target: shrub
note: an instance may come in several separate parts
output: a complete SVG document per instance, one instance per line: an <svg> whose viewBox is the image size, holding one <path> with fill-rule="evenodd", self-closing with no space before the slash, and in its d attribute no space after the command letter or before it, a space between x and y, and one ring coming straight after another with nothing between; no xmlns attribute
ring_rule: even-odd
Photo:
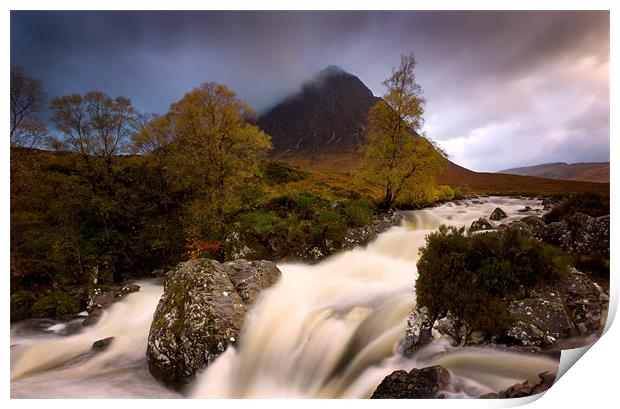
<svg viewBox="0 0 620 409"><path fill-rule="evenodd" d="M344 207L344 213L348 219L350 225L354 227L359 227L367 225L371 223L373 219L374 211L372 207L367 201L361 200L357 200L347 203Z"/></svg>
<svg viewBox="0 0 620 409"><path fill-rule="evenodd" d="M57 289L35 302L31 310L34 317L50 317L58 319L63 319L80 312L80 302L65 291Z"/></svg>
<svg viewBox="0 0 620 409"><path fill-rule="evenodd" d="M524 296L526 291L538 283L559 278L568 271L569 259L560 249L540 242L525 233L512 229L499 232L476 234L470 237L466 236L463 228L441 226L439 230L427 236L426 245L420 251L420 258L417 264L418 276L416 283L417 302L419 306L428 308L431 315L436 318L443 316L449 311L469 325L472 330L479 330L491 335L498 335L504 333L510 323L507 307L509 302Z"/></svg>
<svg viewBox="0 0 620 409"><path fill-rule="evenodd" d="M263 173L266 183L270 185L282 184L304 180L309 176L309 173L295 166L283 161L270 160L265 162L263 166Z"/></svg>
<svg viewBox="0 0 620 409"><path fill-rule="evenodd" d="M243 227L251 229L251 231L259 235L267 233L273 233L283 224L281 219L274 211L262 211L259 210L247 213L241 216L240 221Z"/></svg>
<svg viewBox="0 0 620 409"><path fill-rule="evenodd" d="M609 257L606 256L599 251L594 251L590 253L586 254L571 253L571 255L574 267L585 273L586 273L603 277L609 277L610 273L610 262Z"/></svg>
<svg viewBox="0 0 620 409"><path fill-rule="evenodd" d="M10 317L11 321L19 320L29 318L32 305L34 301L33 292L25 289L21 289L12 293L10 299Z"/></svg>
<svg viewBox="0 0 620 409"><path fill-rule="evenodd" d="M253 250L251 257L273 259L305 257L310 249L317 247L323 254L327 254L341 246L350 227L358 227L373 223L374 209L369 202L360 199L350 200L323 196L313 192L302 191L295 193L291 192L272 198L266 202L256 206L253 210L240 214L235 222L236 229L239 233L238 240ZM234 253L229 252L227 257L231 257Z"/></svg>
<svg viewBox="0 0 620 409"><path fill-rule="evenodd" d="M435 200L438 201L442 202L449 201L453 200L455 196L455 192L454 191L450 186L446 185L441 185L436 189L435 194Z"/></svg>

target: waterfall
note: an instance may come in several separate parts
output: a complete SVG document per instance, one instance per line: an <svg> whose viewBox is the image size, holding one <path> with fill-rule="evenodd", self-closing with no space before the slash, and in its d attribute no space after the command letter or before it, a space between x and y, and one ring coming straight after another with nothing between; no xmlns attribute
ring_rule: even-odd
<svg viewBox="0 0 620 409"><path fill-rule="evenodd" d="M526 356L480 348L453 349L442 343L433 343L408 360L395 353L405 330L406 318L415 304L414 288L418 250L424 244L425 236L442 224L465 226L480 217L488 217L497 205L509 215L508 221L522 217L518 210L526 205L540 209L540 201L492 197L458 204L450 203L428 209L406 212L406 221L380 235L369 245L337 254L315 265L295 264L278 264L283 275L277 284L261 293L246 319L238 345L227 349L214 363L199 375L189 391L190 397L339 397L356 398L369 397L384 377L395 370L440 364L451 371L454 378L447 395L457 397L475 396L505 388L546 370L557 371L558 360L537 356ZM175 395L156 383L148 374L144 356L150 321L163 288L142 282L143 289L110 307L98 324L72 336L25 336L12 333L11 392L13 397L55 396L108 397L134 396L167 397ZM103 353L88 356L92 342L110 336L115 337L111 347Z"/></svg>

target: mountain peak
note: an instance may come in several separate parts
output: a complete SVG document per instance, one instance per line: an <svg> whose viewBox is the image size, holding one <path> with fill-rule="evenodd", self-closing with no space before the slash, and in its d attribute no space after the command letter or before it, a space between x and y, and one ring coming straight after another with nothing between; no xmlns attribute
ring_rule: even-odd
<svg viewBox="0 0 620 409"><path fill-rule="evenodd" d="M315 74L315 78L323 78L335 76L346 75L352 75L344 70L340 67L336 65L329 65L319 71Z"/></svg>
<svg viewBox="0 0 620 409"><path fill-rule="evenodd" d="M314 158L324 153L346 153L355 152L366 138L366 129L369 110L378 100L359 78L334 65L330 65L316 74L313 79L305 83L298 92L287 97L258 119L258 124L262 130L271 136L275 153L282 155L307 155Z"/></svg>

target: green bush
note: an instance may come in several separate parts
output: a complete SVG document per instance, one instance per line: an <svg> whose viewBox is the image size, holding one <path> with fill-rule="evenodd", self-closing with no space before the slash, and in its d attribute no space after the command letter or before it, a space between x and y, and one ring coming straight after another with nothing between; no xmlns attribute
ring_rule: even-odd
<svg viewBox="0 0 620 409"><path fill-rule="evenodd" d="M35 302L31 310L33 317L49 317L59 319L67 318L80 312L80 302L65 291L57 289Z"/></svg>
<svg viewBox="0 0 620 409"><path fill-rule="evenodd" d="M235 222L236 228L240 234L239 240L253 250L252 257L270 259L295 258L308 254L309 250L316 247L325 255L342 244L349 228L363 226L372 222L375 210L367 201L325 197L315 193L303 191L275 197L238 216Z"/></svg>
<svg viewBox="0 0 620 409"><path fill-rule="evenodd" d="M437 201L444 202L453 200L455 197L455 192L450 186L446 185L440 185L436 190L434 199Z"/></svg>
<svg viewBox="0 0 620 409"><path fill-rule="evenodd" d="M416 282L417 305L429 308L430 314L436 318L442 317L449 311L469 325L472 330L479 330L491 335L499 335L504 333L510 323L507 307L510 301L524 297L528 289L541 282L554 280L567 273L569 265L569 259L560 249L540 242L525 233L513 229L465 236L463 228L457 229L453 227L441 226L439 230L427 236L426 246L421 249L418 264L418 278Z"/></svg>
<svg viewBox="0 0 620 409"><path fill-rule="evenodd" d="M354 227L359 227L364 226L369 224L373 221L374 211L372 207L367 201L361 200L357 200L349 202L345 205L343 211L348 220L349 224Z"/></svg>
<svg viewBox="0 0 620 409"><path fill-rule="evenodd" d="M295 166L283 161L271 160L265 162L263 166L263 173L266 183L270 185L282 184L304 180L309 176L309 173Z"/></svg>
<svg viewBox="0 0 620 409"><path fill-rule="evenodd" d="M254 211L244 214L240 218L240 222L243 227L251 229L255 233L259 235L267 233L273 233L279 229L282 225L282 220L274 211Z"/></svg>

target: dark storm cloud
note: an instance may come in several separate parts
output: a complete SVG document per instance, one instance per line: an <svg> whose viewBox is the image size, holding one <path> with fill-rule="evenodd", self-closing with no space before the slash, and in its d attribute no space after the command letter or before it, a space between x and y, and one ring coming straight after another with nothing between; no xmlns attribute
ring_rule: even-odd
<svg viewBox="0 0 620 409"><path fill-rule="evenodd" d="M414 51L419 61L417 76L428 100L425 132L447 149L455 162L479 170L492 170L550 161L601 161L609 159L609 14L605 12L11 12L11 64L21 67L27 74L42 79L51 96L96 89L129 96L142 111L164 112L170 104L200 82L215 81L228 85L261 112L323 68L333 63L361 78L377 96L383 93L382 82L403 53Z"/></svg>

